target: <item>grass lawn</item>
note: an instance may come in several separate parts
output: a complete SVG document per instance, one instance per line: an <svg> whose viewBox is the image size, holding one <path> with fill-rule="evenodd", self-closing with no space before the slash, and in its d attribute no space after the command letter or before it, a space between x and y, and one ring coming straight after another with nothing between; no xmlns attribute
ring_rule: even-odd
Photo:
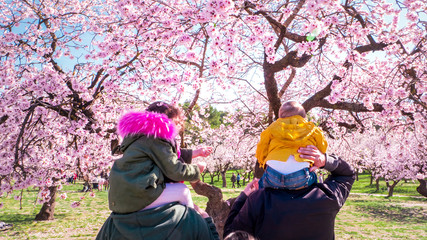
<svg viewBox="0 0 427 240"><path fill-rule="evenodd" d="M418 184L410 182L397 184L394 197L388 198L371 194L387 194L385 183L381 182L380 191L375 193L375 186L369 186L369 175L360 175L352 190L352 193L337 217L335 227L336 239L427 239L427 198L421 198L415 189ZM0 233L0 239L93 239L109 214L107 192L101 192L95 191L95 198L78 191L82 189L82 183L73 185L65 185L61 192L66 192L68 196L66 200L58 199L55 211L55 220L39 222L33 220L42 205L34 203L37 192L31 189L25 190L21 210L19 201L14 200L12 196L0 198L0 202L3 202L4 206L0 211L0 221L14 224L14 228ZM223 188L224 198L236 197L244 187L237 189ZM193 193L193 201L202 208L206 207L207 198ZM79 208L71 208L71 202L79 200L81 196L86 196ZM222 187L222 181L215 178L214 186ZM228 182L232 173L227 173ZM211 178L205 178L208 183ZM228 183L228 187L232 186Z"/></svg>

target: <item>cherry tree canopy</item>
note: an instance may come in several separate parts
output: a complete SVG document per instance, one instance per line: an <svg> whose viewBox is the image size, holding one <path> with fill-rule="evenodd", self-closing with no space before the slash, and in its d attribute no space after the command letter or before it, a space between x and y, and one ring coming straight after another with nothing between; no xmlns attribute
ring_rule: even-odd
<svg viewBox="0 0 427 240"><path fill-rule="evenodd" d="M96 175L112 163L110 142L116 139L115 124L120 114L129 109L142 107L145 103L160 99L178 103L191 97L190 112L195 105L229 103L230 108L241 109L249 113L262 124L272 121L277 115L281 102L291 98L303 102L305 109L315 117L323 120L321 126L332 137L338 137L350 131L364 131L369 139L372 128L395 129L416 133L418 142L426 142L427 77L426 60L426 1L406 1L273 0L197 0L193 1L175 0L0 0L0 140L0 194L34 185L42 187L55 185L64 174L77 171L90 175Z"/></svg>

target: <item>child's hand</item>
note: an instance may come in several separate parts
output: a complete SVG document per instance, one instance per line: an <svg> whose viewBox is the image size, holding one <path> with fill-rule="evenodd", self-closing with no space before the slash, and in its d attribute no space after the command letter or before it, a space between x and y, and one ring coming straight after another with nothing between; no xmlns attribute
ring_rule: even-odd
<svg viewBox="0 0 427 240"><path fill-rule="evenodd" d="M194 205L194 209L204 218L208 218L209 216L206 211L202 209L195 204Z"/></svg>
<svg viewBox="0 0 427 240"><path fill-rule="evenodd" d="M207 164L204 162L199 162L195 164L199 167L200 173L202 173L206 167Z"/></svg>
<svg viewBox="0 0 427 240"><path fill-rule="evenodd" d="M193 157L205 157L209 156L212 152L212 147L208 146L204 146L200 148L193 151Z"/></svg>

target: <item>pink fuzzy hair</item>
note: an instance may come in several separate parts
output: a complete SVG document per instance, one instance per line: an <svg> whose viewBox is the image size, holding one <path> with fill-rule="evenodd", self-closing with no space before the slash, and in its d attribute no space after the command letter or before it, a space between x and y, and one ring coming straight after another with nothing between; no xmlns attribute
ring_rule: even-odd
<svg viewBox="0 0 427 240"><path fill-rule="evenodd" d="M164 114L152 112L128 112L122 116L118 123L118 129L117 131L120 136L123 137L130 135L144 134L145 135L168 140L173 140L177 134L177 130L174 123Z"/></svg>

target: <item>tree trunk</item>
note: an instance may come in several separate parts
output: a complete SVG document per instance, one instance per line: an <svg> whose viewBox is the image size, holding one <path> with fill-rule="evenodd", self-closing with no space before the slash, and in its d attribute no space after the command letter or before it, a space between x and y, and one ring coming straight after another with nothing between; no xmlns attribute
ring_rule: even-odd
<svg viewBox="0 0 427 240"><path fill-rule="evenodd" d="M374 184L373 183L374 178L372 174L370 177L370 185Z"/></svg>
<svg viewBox="0 0 427 240"><path fill-rule="evenodd" d="M386 197L390 197L393 196L394 187L396 186L399 181L393 181L393 184L390 184L389 181L386 181L386 183L388 191L388 196Z"/></svg>
<svg viewBox="0 0 427 240"><path fill-rule="evenodd" d="M54 218L54 213L56 202L55 203L57 191L57 186L53 186L48 188L50 192L50 199L49 201L44 203L40 211L36 216L35 219L36 221L40 221L53 220Z"/></svg>
<svg viewBox="0 0 427 240"><path fill-rule="evenodd" d="M359 174L356 170L356 181L359 181Z"/></svg>
<svg viewBox="0 0 427 240"><path fill-rule="evenodd" d="M235 199L230 199L226 201L223 200L223 195L221 189L211 185L205 183L200 181L191 184L195 192L200 195L206 196L208 199L206 211L209 215L213 219L220 237L222 240L223 231L226 220L231 207Z"/></svg>
<svg viewBox="0 0 427 240"><path fill-rule="evenodd" d="M263 65L264 75L264 82L268 100L271 107L274 113L275 118L273 119L277 119L279 116L279 111L281 104L280 100L278 96L278 90L277 83L275 79L275 74L273 70L271 68L271 64L267 63L265 59L264 61L265 61Z"/></svg>
<svg viewBox="0 0 427 240"><path fill-rule="evenodd" d="M247 179L249 183L250 182L251 174L253 172L245 172L245 174L242 174L242 179L243 183L241 184L244 186L246 186L246 181Z"/></svg>
<svg viewBox="0 0 427 240"><path fill-rule="evenodd" d="M375 178L376 184L376 190L378 193L379 189L379 183L380 179L378 177L376 180Z"/></svg>
<svg viewBox="0 0 427 240"><path fill-rule="evenodd" d="M422 196L427 197L427 181L423 179L417 179L420 183L420 185L416 188L417 192L421 194Z"/></svg>
<svg viewBox="0 0 427 240"><path fill-rule="evenodd" d="M226 171L222 172L221 171L222 182L223 182L222 186L223 188L227 187L227 186Z"/></svg>

